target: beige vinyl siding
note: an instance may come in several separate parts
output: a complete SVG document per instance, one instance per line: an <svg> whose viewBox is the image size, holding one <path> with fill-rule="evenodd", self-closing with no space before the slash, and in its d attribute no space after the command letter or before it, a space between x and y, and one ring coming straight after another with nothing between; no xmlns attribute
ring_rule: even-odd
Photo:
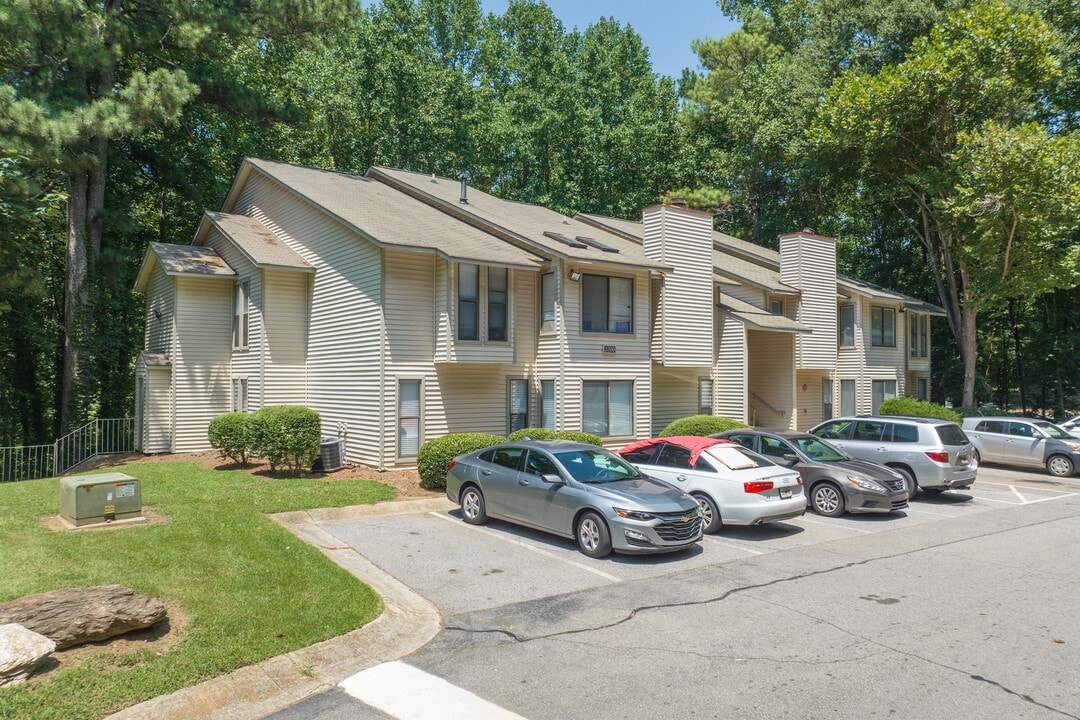
<svg viewBox="0 0 1080 720"><path fill-rule="evenodd" d="M652 410L653 414L650 435L655 436L674 420L698 414L699 408L699 384L701 379L711 377L711 368L673 368L654 367L652 375Z"/></svg>
<svg viewBox="0 0 1080 720"><path fill-rule="evenodd" d="M776 429L791 429L793 421L792 417L795 401L793 394L795 375L793 347L794 339L792 333L767 332L747 330L748 355L750 359L748 373L750 423L756 427Z"/></svg>
<svg viewBox="0 0 1080 720"><path fill-rule="evenodd" d="M308 405L306 354L308 333L307 322L311 274L287 271L263 270L263 312L265 321L262 325L262 368L263 382L259 384L264 388L261 405L265 406L283 404ZM238 369L234 365L232 376L239 377ZM249 398L252 391L249 379Z"/></svg>
<svg viewBox="0 0 1080 720"><path fill-rule="evenodd" d="M721 312L717 324L717 355L714 374L716 400L714 410L715 414L747 422L747 330L742 323L728 314Z"/></svg>
<svg viewBox="0 0 1080 720"><path fill-rule="evenodd" d="M174 408L175 428L173 452L208 450L207 427L212 418L230 410L230 355L232 328L232 308L234 282L232 278L201 278L179 277L177 281L176 350L173 354Z"/></svg>
<svg viewBox="0 0 1080 720"><path fill-rule="evenodd" d="M237 274L233 287L234 294L236 285L242 282L248 282L249 328L247 349L231 349L230 372L232 378L248 378L248 409L252 411L269 404L264 396L263 365L263 319L265 304L262 272L245 257L215 226L207 234L205 245L214 249ZM230 322L235 316L235 307L230 305Z"/></svg>
<svg viewBox="0 0 1080 720"><path fill-rule="evenodd" d="M712 327L713 299L711 215L668 206L654 206L644 211L644 251L647 256L671 266L672 270L663 277L662 294L658 309L660 338L659 362L665 366L696 367L711 365L713 343L708 330Z"/></svg>
<svg viewBox="0 0 1080 720"><path fill-rule="evenodd" d="M173 320L175 309L175 287L174 278L166 274L164 270L155 258L150 280L148 284L146 298L147 306L144 350L154 353L172 353L174 334Z"/></svg>
<svg viewBox="0 0 1080 720"><path fill-rule="evenodd" d="M172 452L173 423L172 416L172 374L170 368L161 368L151 367L146 369L146 393L143 399L144 409L144 436L141 451L147 454Z"/></svg>
<svg viewBox="0 0 1080 720"><path fill-rule="evenodd" d="M382 313L382 256L378 248L258 173L252 171L234 206L224 210L257 217L316 270L311 290L307 356L308 406L322 414L323 435L345 434L347 460L377 464L383 447L394 438L385 436L386 416L392 411L382 393L383 318Z"/></svg>
<svg viewBox="0 0 1080 720"><path fill-rule="evenodd" d="M836 265L836 242L828 237L786 236L780 240L781 268L780 281L801 289L801 294L795 319L811 328L813 332L799 334L795 341L796 362L799 368L826 370L834 368L837 360Z"/></svg>
<svg viewBox="0 0 1080 720"><path fill-rule="evenodd" d="M798 370L796 374L796 389L797 413L795 430L804 431L823 421L823 407L824 403L823 388L823 381L831 375L828 371L814 370ZM834 400L833 404L835 416L838 401ZM834 386L834 394L837 392Z"/></svg>
<svg viewBox="0 0 1080 720"><path fill-rule="evenodd" d="M535 281L534 319L533 331L535 339L534 391L540 393L540 380L552 380L554 384L555 399L554 418L555 430L566 430L572 428L570 417L580 418L580 407L576 408L576 414L570 416L565 404L566 389L563 377L568 351L568 341L567 336L569 331L565 305L566 285L573 285L566 278L566 268L560 264L555 264L552 269L555 277L555 313L554 330L540 333L539 304L539 276ZM539 414L534 414L536 424L540 423Z"/></svg>
<svg viewBox="0 0 1080 720"><path fill-rule="evenodd" d="M753 305L760 308L768 309L768 305L766 301L766 294L764 290L750 286L743 285L736 287L725 287L723 291L725 294Z"/></svg>

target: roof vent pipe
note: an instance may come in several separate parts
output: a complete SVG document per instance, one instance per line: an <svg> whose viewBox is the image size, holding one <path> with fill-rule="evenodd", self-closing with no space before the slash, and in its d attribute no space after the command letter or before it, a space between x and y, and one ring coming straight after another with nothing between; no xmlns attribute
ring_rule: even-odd
<svg viewBox="0 0 1080 720"><path fill-rule="evenodd" d="M460 193L459 204L468 204L467 195L467 176L463 173L460 178Z"/></svg>

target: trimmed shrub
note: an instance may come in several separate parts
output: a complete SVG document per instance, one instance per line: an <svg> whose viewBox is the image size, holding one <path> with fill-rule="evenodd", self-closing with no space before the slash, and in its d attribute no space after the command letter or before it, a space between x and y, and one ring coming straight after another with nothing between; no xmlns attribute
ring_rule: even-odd
<svg viewBox="0 0 1080 720"><path fill-rule="evenodd" d="M460 455L507 441L503 436L479 433L452 433L445 436L427 441L420 449L417 456L417 466L421 486L428 489L440 489L445 488L446 475L450 462Z"/></svg>
<svg viewBox="0 0 1080 720"><path fill-rule="evenodd" d="M223 459L229 459L240 464L247 464L247 457L251 443L250 414L243 412L233 412L217 416L209 424L207 434L211 447L219 451Z"/></svg>
<svg viewBox="0 0 1080 720"><path fill-rule="evenodd" d="M568 440L602 446L602 439L598 436L594 434L581 431L567 430L569 431L561 431L557 433L557 439Z"/></svg>
<svg viewBox="0 0 1080 720"><path fill-rule="evenodd" d="M942 405L909 397L893 397L883 402L879 409L879 415L899 415L919 417L945 419L960 424L962 420L961 414L951 410Z"/></svg>
<svg viewBox="0 0 1080 720"><path fill-rule="evenodd" d="M283 465L290 471L303 471L310 468L320 454L321 422L318 412L302 406L278 405L264 407L251 415L251 454L266 458L272 471Z"/></svg>
<svg viewBox="0 0 1080 720"><path fill-rule="evenodd" d="M733 429L748 428L747 424L729 417L708 415L695 415L675 420L662 430L658 437L667 437L683 435L699 436L703 437Z"/></svg>
<svg viewBox="0 0 1080 720"><path fill-rule="evenodd" d="M559 436L555 431L545 428L523 428L523 429L515 431L508 436L507 440L512 441L518 441L526 437L535 440L542 440L555 439Z"/></svg>

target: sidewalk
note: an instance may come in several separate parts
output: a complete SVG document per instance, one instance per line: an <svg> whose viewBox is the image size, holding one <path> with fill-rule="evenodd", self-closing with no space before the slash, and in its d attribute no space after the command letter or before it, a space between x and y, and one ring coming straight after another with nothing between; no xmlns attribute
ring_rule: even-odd
<svg viewBox="0 0 1080 720"><path fill-rule="evenodd" d="M307 697L332 688L344 679L380 663L400 659L423 647L442 629L442 619L434 605L383 571L353 549L322 530L320 524L376 516L417 513L451 509L452 505L446 498L439 498L276 514L271 516L299 538L319 548L325 555L372 588L382 597L385 609L382 615L367 625L344 635L243 668L232 673L136 705L110 716L111 720L255 720L287 707Z"/></svg>

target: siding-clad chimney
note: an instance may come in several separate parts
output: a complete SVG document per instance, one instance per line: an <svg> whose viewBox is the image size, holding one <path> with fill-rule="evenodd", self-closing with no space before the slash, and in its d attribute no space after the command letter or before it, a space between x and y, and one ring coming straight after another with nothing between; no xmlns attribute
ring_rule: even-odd
<svg viewBox="0 0 1080 720"><path fill-rule="evenodd" d="M801 290L796 320L812 328L812 333L796 335L796 362L799 369L834 369L837 359L837 294L836 241L832 238L814 234L806 229L800 232L781 235L780 240L780 280Z"/></svg>
<svg viewBox="0 0 1080 720"><path fill-rule="evenodd" d="M668 367L710 367L713 363L713 318L714 314L712 240L712 213L668 205L656 205L643 210L644 238L644 253L650 258L672 266L673 270L663 277L652 341L654 359Z"/></svg>

